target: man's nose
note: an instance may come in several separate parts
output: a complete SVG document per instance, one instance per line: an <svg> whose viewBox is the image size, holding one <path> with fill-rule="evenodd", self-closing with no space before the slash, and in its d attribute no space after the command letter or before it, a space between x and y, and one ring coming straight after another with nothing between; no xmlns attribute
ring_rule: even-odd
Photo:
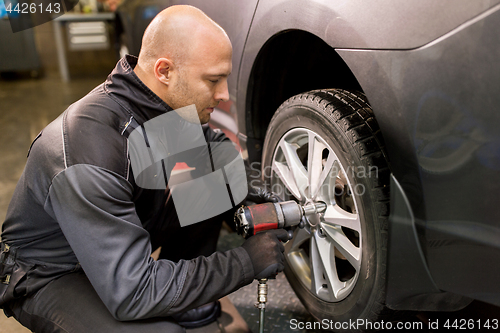
<svg viewBox="0 0 500 333"><path fill-rule="evenodd" d="M216 100L225 102L229 100L229 96L227 80L225 79L226 80L222 80L218 86L214 97L215 99Z"/></svg>

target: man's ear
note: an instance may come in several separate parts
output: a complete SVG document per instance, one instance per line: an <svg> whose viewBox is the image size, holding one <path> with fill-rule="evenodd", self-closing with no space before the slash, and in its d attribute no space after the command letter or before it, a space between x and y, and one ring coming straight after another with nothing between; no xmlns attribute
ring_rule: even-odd
<svg viewBox="0 0 500 333"><path fill-rule="evenodd" d="M154 68L154 72L156 79L163 83L167 85L169 85L169 84L171 80L173 67L173 63L170 59L164 58L159 58L156 62Z"/></svg>

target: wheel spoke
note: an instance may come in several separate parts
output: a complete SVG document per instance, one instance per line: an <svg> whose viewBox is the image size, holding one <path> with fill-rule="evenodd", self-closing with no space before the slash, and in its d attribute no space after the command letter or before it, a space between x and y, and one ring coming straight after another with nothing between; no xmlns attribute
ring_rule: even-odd
<svg viewBox="0 0 500 333"><path fill-rule="evenodd" d="M329 205L326 210L324 215L324 219L327 224L334 226L341 226L360 232L360 226L359 215L347 212L337 205Z"/></svg>
<svg viewBox="0 0 500 333"><path fill-rule="evenodd" d="M273 161L272 171L274 172L294 197L300 198L301 196L293 175L292 174L289 168L283 163L275 161Z"/></svg>
<svg viewBox="0 0 500 333"><path fill-rule="evenodd" d="M313 134L309 133L309 144L308 167L310 184L309 182L311 198L315 199L320 189L327 177L335 178L340 170L337 159L334 153L330 150L325 164L323 167L323 150L329 148L322 142Z"/></svg>
<svg viewBox="0 0 500 333"><path fill-rule="evenodd" d="M325 231L328 238L335 247L351 264L357 271L360 266L360 261L361 249L355 246L350 239L345 236L340 227L334 227L323 223L323 230Z"/></svg>
<svg viewBox="0 0 500 333"><path fill-rule="evenodd" d="M310 265L311 269L310 268L311 274L311 291L317 295L319 295L321 291L324 282L323 275L325 269L322 264L318 264L322 261L319 253L319 251L315 240L313 236L310 243L310 261L311 261Z"/></svg>
<svg viewBox="0 0 500 333"><path fill-rule="evenodd" d="M310 273L314 275L311 279L315 288L317 294L320 286L314 284L320 281L324 273L328 287L328 289L334 294L332 296L337 299L340 291L346 287L346 283L339 280L335 264L334 250L331 243L325 238L320 237L316 232L315 235L311 240L311 258L313 268Z"/></svg>
<svg viewBox="0 0 500 333"><path fill-rule="evenodd" d="M296 233L291 241L292 241L292 244L290 248L290 252L297 251L302 244L306 241L311 238L311 234L305 228L303 229L298 228Z"/></svg>
<svg viewBox="0 0 500 333"><path fill-rule="evenodd" d="M317 199L318 195L321 195L321 191L322 186L328 186L326 193L333 193L334 191L335 182L328 181L328 179L334 179L338 176L340 169L340 165L338 161L335 156L329 156L327 160L324 168L320 176L318 181L318 185L312 193L312 199L315 200Z"/></svg>
<svg viewBox="0 0 500 333"><path fill-rule="evenodd" d="M313 197L316 192L317 192L319 187L321 186L320 179L323 169L322 162L322 153L326 146L321 142L317 138L313 133L308 133L308 139L309 137L308 146L308 172L310 191Z"/></svg>
<svg viewBox="0 0 500 333"><path fill-rule="evenodd" d="M297 154L297 147L283 140L280 145L284 155L286 162L295 182L297 188L300 194L299 196L296 196L299 200L306 197L305 192L309 182L307 172L298 155Z"/></svg>

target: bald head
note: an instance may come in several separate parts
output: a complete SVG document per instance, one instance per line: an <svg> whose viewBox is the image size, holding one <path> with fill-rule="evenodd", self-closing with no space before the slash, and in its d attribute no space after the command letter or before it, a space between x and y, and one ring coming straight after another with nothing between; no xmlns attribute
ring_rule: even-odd
<svg viewBox="0 0 500 333"><path fill-rule="evenodd" d="M144 69L153 67L157 59L164 57L171 59L175 65L180 66L192 58L193 53L197 52L204 44L209 43L213 47L217 47L230 45L230 41L225 32L220 26L200 10L194 7L185 5L178 5L169 7L158 14L153 20L147 28L143 37L141 49L139 56L139 65Z"/></svg>
<svg viewBox="0 0 500 333"><path fill-rule="evenodd" d="M149 25L144 34L139 59L134 71L138 78L168 105L173 109L177 109L195 104L201 124L208 122L214 109L220 102L229 100L228 83L228 78L232 70L232 48L230 40L222 28L200 10L194 7L182 5L169 7L158 14Z"/></svg>

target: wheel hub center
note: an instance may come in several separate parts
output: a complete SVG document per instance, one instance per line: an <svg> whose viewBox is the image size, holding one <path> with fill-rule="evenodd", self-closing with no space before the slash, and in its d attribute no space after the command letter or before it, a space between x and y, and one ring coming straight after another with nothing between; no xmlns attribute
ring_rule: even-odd
<svg viewBox="0 0 500 333"><path fill-rule="evenodd" d="M307 199L305 204L302 207L302 208L304 212L304 216L306 220L312 229L314 230L318 225L320 221L319 214L320 214L326 210L326 204L323 202L315 202L311 199Z"/></svg>

